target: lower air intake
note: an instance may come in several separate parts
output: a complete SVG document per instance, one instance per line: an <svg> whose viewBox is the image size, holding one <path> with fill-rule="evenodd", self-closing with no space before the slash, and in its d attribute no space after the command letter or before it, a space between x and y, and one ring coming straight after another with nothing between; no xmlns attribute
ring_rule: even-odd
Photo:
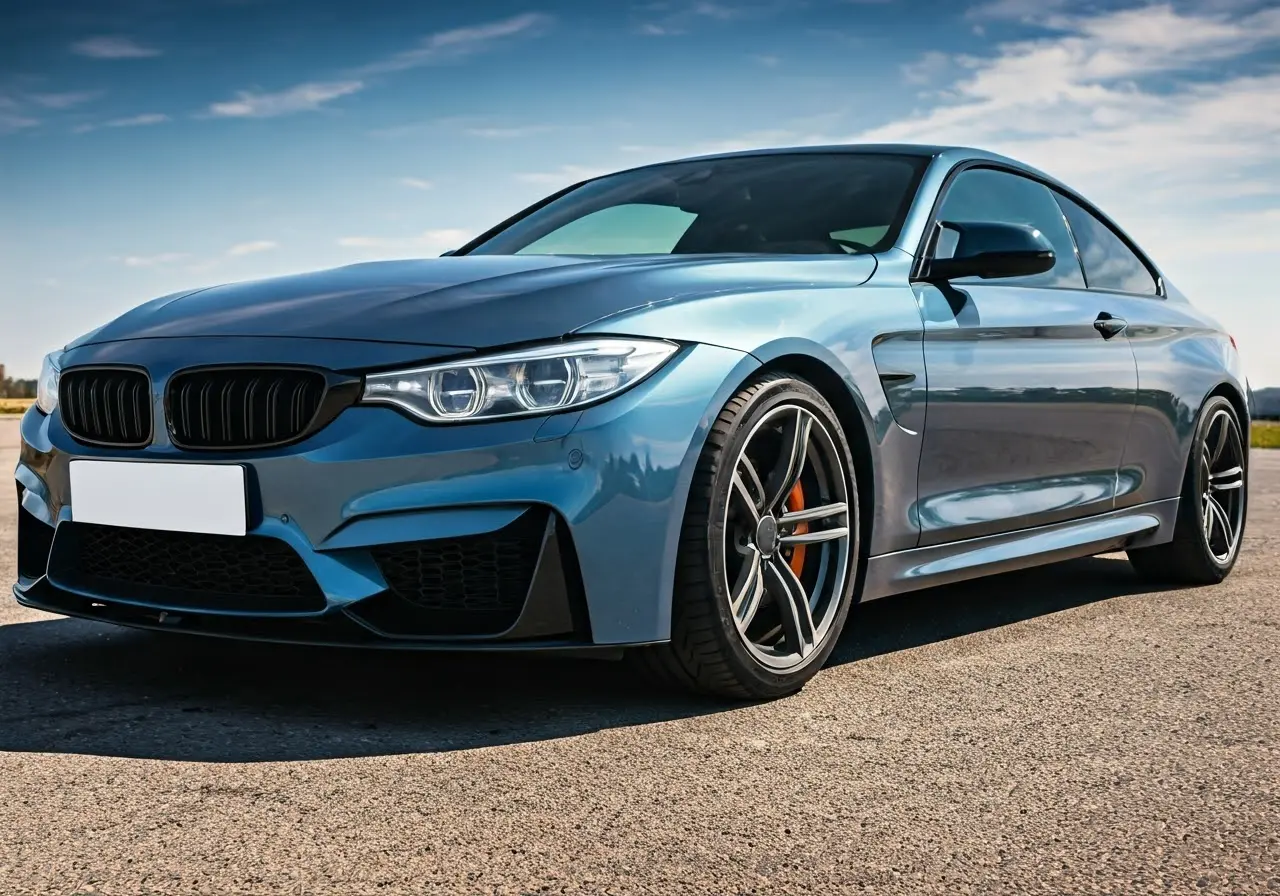
<svg viewBox="0 0 1280 896"><path fill-rule="evenodd" d="M224 536L126 528L83 523L64 523L57 534L50 564L50 579L102 596L151 603L166 607L232 612L307 613L325 610L325 597L303 560L289 545L278 539L259 536Z"/></svg>
<svg viewBox="0 0 1280 896"><path fill-rule="evenodd" d="M495 634L510 628L520 616L535 573L547 529L548 511L534 508L501 530L480 535L385 545L373 548L373 556L392 593L435 617L437 633L474 634Z"/></svg>

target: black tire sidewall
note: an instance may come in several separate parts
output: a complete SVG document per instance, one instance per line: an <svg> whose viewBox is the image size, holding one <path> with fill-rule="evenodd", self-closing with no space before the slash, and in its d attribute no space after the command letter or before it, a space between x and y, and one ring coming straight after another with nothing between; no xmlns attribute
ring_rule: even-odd
<svg viewBox="0 0 1280 896"><path fill-rule="evenodd" d="M843 429L830 405L810 384L796 378L778 377L751 395L733 423L727 443L718 451L712 480L711 499L703 548L718 625L717 635L735 673L748 689L764 697L794 692L819 670L829 657L840 635L851 606L860 554L857 494L852 455ZM798 405L815 414L829 433L840 456L848 498L851 535L849 567L844 588L827 635L814 653L795 668L780 673L762 664L743 643L731 614L724 570L716 539L723 545L725 509L729 498L735 461L757 422L781 404Z"/></svg>
<svg viewBox="0 0 1280 896"><path fill-rule="evenodd" d="M1213 396L1202 406L1189 456L1182 500L1181 522L1195 530L1195 543L1199 548L1202 562L1222 580L1231 572L1240 554L1248 515L1249 446L1246 435L1232 403L1222 396ZM1206 484L1201 481L1201 461L1207 448L1205 440L1210 422L1219 410L1225 410L1234 422L1242 442L1241 461L1243 473L1241 520L1235 551L1226 563L1221 563L1213 556L1200 517L1200 498Z"/></svg>

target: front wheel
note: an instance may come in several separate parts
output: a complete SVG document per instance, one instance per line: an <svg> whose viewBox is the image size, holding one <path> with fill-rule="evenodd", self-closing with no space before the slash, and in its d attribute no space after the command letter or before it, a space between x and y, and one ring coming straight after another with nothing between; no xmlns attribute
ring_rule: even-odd
<svg viewBox="0 0 1280 896"><path fill-rule="evenodd" d="M1230 402L1221 396L1213 396L1202 408L1187 464L1173 538L1170 543L1128 551L1129 559L1138 573L1149 580L1174 584L1201 585L1219 583L1229 574L1237 559L1245 525L1247 504L1248 447L1236 413Z"/></svg>
<svg viewBox="0 0 1280 896"><path fill-rule="evenodd" d="M858 555L858 503L850 449L833 409L812 385L791 376L771 374L748 385L730 400L714 423L696 469L683 524L673 599L672 642L638 651L635 657L646 670L669 683L716 696L751 699L774 698L797 691L819 670L833 648L849 611Z"/></svg>

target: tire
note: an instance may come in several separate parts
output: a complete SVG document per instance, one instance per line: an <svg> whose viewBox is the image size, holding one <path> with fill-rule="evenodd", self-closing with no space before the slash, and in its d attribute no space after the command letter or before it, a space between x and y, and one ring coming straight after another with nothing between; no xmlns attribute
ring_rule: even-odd
<svg viewBox="0 0 1280 896"><path fill-rule="evenodd" d="M1231 572L1238 557L1247 515L1248 446L1233 405L1222 396L1211 396L1202 407L1189 453L1172 542L1127 551L1131 564L1143 578L1153 582L1186 585L1218 584Z"/></svg>
<svg viewBox="0 0 1280 896"><path fill-rule="evenodd" d="M859 550L857 493L851 451L834 410L809 383L785 374L767 374L751 382L729 400L713 424L695 470L683 523L674 585L671 642L631 651L633 663L659 683L722 698L755 700L777 698L798 691L825 664L843 628L854 593ZM800 459L794 487L789 484L796 457ZM804 606L809 606L809 625L805 625ZM790 518L806 512L805 522Z"/></svg>

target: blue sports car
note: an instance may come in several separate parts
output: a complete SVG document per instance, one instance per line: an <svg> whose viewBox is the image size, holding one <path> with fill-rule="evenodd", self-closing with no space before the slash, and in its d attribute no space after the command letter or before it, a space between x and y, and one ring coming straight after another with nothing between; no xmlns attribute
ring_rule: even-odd
<svg viewBox="0 0 1280 896"><path fill-rule="evenodd" d="M1072 189L1011 159L963 148L883 145L764 150L647 166L582 182L545 199L441 258L373 263L173 294L142 305L47 357L36 403L21 422L17 601L45 611L144 628L261 640L406 649L593 652L628 657L663 681L730 698L771 698L800 689L830 654L854 602L1061 559L1124 549L1141 575L1179 583L1217 583L1233 569L1246 519L1249 393L1233 339L1179 293L1121 229Z"/></svg>

